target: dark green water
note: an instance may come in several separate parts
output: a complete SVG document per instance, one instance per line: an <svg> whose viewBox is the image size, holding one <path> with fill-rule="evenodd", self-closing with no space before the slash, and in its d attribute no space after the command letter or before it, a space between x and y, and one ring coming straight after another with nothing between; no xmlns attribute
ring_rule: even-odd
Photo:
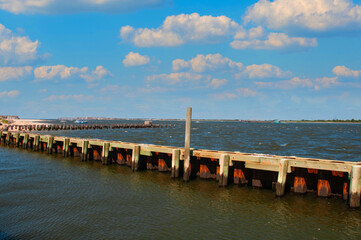
<svg viewBox="0 0 361 240"><path fill-rule="evenodd" d="M276 198L274 192L246 187L231 186L220 189L215 181L197 180L186 183L180 180L171 180L170 175L153 171L133 172L126 166L103 166L97 162L82 162L78 159L50 156L21 149L0 146L0 239L201 239L361 239L361 210L351 210L343 200L318 198L312 194L300 196L291 193L280 199ZM205 123L193 123L192 146L198 148L255 152L360 161L361 125L327 124L283 124ZM147 143L182 146L183 130L183 123L178 122L175 129L131 129L109 130L72 131L56 132L60 135L88 137Z"/></svg>

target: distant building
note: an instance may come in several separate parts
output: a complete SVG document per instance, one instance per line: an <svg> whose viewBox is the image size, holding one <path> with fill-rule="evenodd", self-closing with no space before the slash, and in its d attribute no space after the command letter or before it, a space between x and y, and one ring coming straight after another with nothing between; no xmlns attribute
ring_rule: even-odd
<svg viewBox="0 0 361 240"><path fill-rule="evenodd" d="M0 115L0 119L8 119L6 120L20 119L19 116L9 115Z"/></svg>

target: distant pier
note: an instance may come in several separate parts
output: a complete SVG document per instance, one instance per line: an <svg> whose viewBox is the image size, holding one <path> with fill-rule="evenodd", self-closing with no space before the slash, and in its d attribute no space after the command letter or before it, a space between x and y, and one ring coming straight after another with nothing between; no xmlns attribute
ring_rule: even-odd
<svg viewBox="0 0 361 240"><path fill-rule="evenodd" d="M282 156L233 152L194 149L190 148L188 153L187 144L185 148L113 141L94 139L86 139L47 135L18 131L24 129L19 128L14 131L0 131L1 144L9 145L50 154L61 154L65 157L81 158L82 161L101 161L104 165L113 164L127 165L135 172L141 170L155 170L163 172L170 172L173 179L182 177L187 181L198 177L204 179L212 179L217 180L220 186L224 187L230 184L247 185L256 188L274 189L276 196L280 197L289 192L300 194L313 193L320 197L336 197L344 199L352 207L360 207L361 177L361 162L353 162ZM35 129L39 131L48 129Z"/></svg>

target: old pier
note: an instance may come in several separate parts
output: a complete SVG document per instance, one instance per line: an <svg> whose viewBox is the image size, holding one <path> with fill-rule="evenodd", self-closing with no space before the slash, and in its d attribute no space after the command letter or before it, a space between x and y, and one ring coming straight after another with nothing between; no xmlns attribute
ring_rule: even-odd
<svg viewBox="0 0 361 240"><path fill-rule="evenodd" d="M361 177L361 162L352 162L318 159L284 156L245 153L239 152L215 151L190 148L190 125L191 111L187 112L186 139L184 148L165 146L93 139L85 139L16 131L0 131L1 144L9 145L50 154L61 154L65 157L77 157L84 161L101 161L104 165L113 164L127 165L135 172L141 170L157 170L163 172L170 172L172 178L182 177L186 181L196 177L204 179L216 179L223 188L229 184L246 185L257 188L273 189L279 198L289 191L299 194L313 193L321 197L338 197L344 199L352 207L360 207Z"/></svg>

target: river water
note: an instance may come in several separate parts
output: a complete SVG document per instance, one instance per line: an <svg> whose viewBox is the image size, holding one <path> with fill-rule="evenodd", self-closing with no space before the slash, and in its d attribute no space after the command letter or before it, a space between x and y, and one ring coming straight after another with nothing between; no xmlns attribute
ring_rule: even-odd
<svg viewBox="0 0 361 240"><path fill-rule="evenodd" d="M130 168L116 165L102 166L100 162L82 162L77 158L66 158L9 147L0 146L0 239L202 239L361 239L361 210L350 209L343 200L331 198L327 199L319 198L313 194L301 196L290 193L279 199L272 190L255 189L230 185L226 188L219 188L217 182L198 179L185 183L181 180L171 180L170 174L151 171L131 172ZM361 124L270 124L227 122L192 122L192 135L191 146L195 148L301 156L352 161L361 161ZM184 141L184 122L159 122L163 124L175 124L176 128L64 131L50 132L57 135L84 137L183 147Z"/></svg>

